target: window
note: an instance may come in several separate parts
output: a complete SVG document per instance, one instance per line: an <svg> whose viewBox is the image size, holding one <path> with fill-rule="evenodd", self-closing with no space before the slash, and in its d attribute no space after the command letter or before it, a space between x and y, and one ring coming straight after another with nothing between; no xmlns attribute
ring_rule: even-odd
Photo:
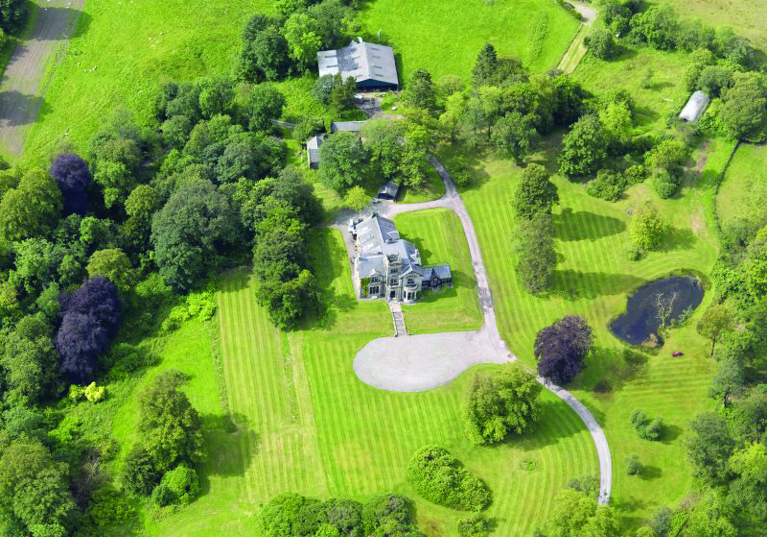
<svg viewBox="0 0 767 537"><path fill-rule="evenodd" d="M410 285L414 285L415 283L414 279L412 278L408 278L407 280L407 284Z"/></svg>
<svg viewBox="0 0 767 537"><path fill-rule="evenodd" d="M379 280L377 276L372 276L370 279L371 282L373 283L377 283Z"/></svg>
<svg viewBox="0 0 767 537"><path fill-rule="evenodd" d="M380 291L380 287L376 285L377 286L371 286L369 290L369 295L378 295Z"/></svg>
<svg viewBox="0 0 767 537"><path fill-rule="evenodd" d="M391 268L390 271L391 274L397 274L398 272L398 268Z"/></svg>
<svg viewBox="0 0 767 537"><path fill-rule="evenodd" d="M397 285L398 281L397 278L391 278L390 281L390 285Z"/></svg>

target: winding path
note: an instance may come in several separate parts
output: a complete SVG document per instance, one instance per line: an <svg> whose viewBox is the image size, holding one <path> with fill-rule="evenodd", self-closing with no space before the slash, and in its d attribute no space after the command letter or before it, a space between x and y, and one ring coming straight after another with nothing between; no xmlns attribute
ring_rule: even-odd
<svg viewBox="0 0 767 537"><path fill-rule="evenodd" d="M362 348L355 358L353 367L360 380L374 387L390 391L413 392L430 390L450 381L472 366L483 363L502 363L515 361L516 357L509 351L499 333L493 299L474 226L465 205L448 173L438 160L432 156L431 162L445 183L446 191L444 196L438 200L413 204L398 204L384 201L373 209L383 217L392 217L402 213L437 208L449 209L456 213L460 220L467 238L485 324L478 331L452 332L375 339ZM605 434L591 412L568 391L537 376L538 381L572 408L585 424L593 439L600 463L600 483L599 504L609 504L612 485L612 468L611 455ZM354 246L346 229L347 219L358 215L342 210L332 226L340 230L345 238L350 259L354 258Z"/></svg>
<svg viewBox="0 0 767 537"><path fill-rule="evenodd" d="M85 0L46 0L38 9L37 16L27 38L17 44L9 60L0 85L0 147L15 158L21 155L29 128L36 120L42 103L44 90L41 86L51 57L60 45L65 44L73 34Z"/></svg>

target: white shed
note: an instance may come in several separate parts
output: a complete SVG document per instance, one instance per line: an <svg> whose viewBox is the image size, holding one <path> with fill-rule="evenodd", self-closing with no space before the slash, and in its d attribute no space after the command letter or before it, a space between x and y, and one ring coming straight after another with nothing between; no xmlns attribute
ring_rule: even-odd
<svg viewBox="0 0 767 537"><path fill-rule="evenodd" d="M684 120L691 123L697 121L706 109L710 101L709 97L702 91L698 90L693 93L681 112L679 117Z"/></svg>

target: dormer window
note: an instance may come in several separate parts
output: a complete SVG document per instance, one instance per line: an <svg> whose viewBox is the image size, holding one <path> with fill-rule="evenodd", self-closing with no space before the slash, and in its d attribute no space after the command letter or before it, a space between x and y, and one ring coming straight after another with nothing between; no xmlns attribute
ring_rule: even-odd
<svg viewBox="0 0 767 537"><path fill-rule="evenodd" d="M378 276L372 276L370 279L371 283L377 283L379 280Z"/></svg>

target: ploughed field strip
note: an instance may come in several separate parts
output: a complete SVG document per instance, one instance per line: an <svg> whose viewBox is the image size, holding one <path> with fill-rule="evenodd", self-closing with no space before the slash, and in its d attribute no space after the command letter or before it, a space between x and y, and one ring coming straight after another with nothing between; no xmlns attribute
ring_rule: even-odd
<svg viewBox="0 0 767 537"><path fill-rule="evenodd" d="M454 183L444 167L436 158L432 157L431 162L445 183L446 193L444 197L435 201L407 205L390 203L382 204L376 213L386 217L425 209L446 208L455 212L461 221L469 246L484 322L481 330L468 332L450 332L399 337L378 338L366 344L356 355L353 366L358 378L369 385L384 390L402 392L426 391L446 384L474 365L485 363L502 363L516 360L515 356L509 351L499 333L492 295L474 226ZM610 451L604 432L590 411L569 392L538 377L538 381L572 408L584 423L592 436L600 460L600 481L599 504L609 503L612 486L612 464ZM349 213L343 213L333 225L344 234L344 222L348 221ZM354 242L345 239L350 261L355 258Z"/></svg>

